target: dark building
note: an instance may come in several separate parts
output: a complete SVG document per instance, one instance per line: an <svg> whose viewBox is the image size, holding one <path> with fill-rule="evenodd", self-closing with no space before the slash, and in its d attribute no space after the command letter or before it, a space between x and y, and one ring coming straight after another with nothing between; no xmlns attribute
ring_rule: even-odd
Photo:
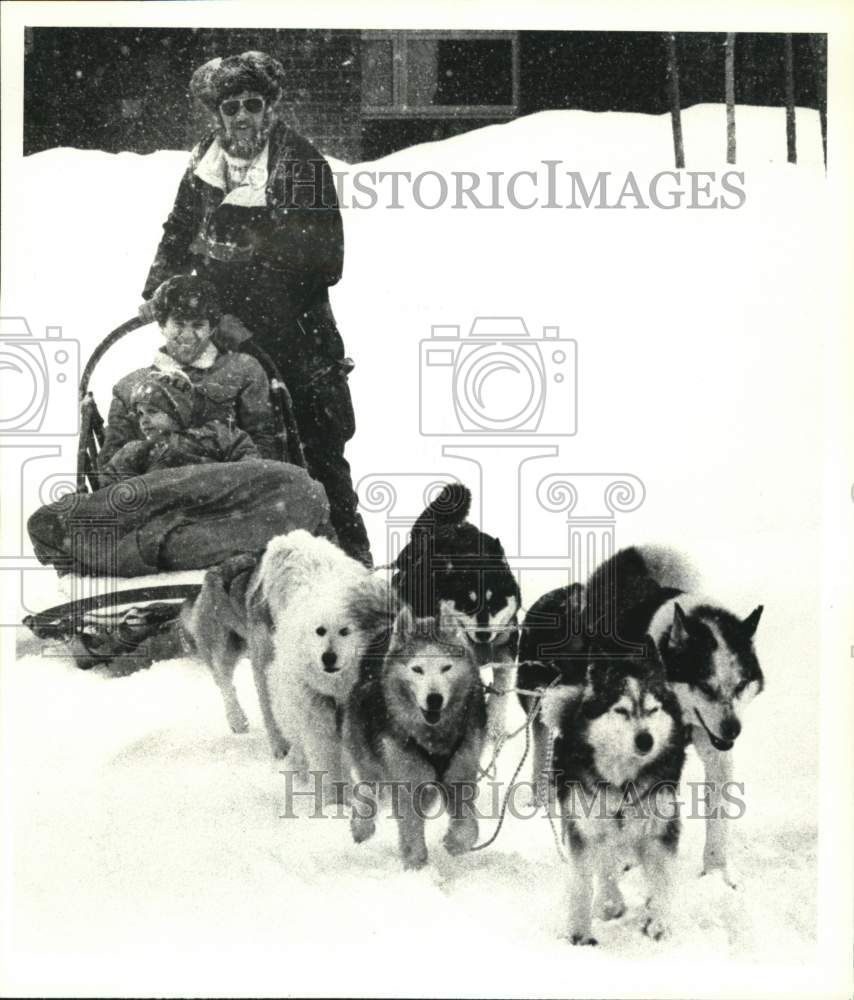
<svg viewBox="0 0 854 1000"><path fill-rule="evenodd" d="M669 108L666 35L651 32L403 31L102 28L33 28L26 31L24 154L59 146L148 153L159 149L189 149L202 130L206 113L188 100L188 81L195 68L214 56L259 49L278 57L290 74L285 98L295 125L326 153L350 162L374 159L401 148L548 109L665 113ZM785 35L738 34L735 49L735 103L783 106L786 98ZM724 33L689 33L676 36L682 106L724 101ZM824 36L794 35L793 40L794 104L815 108L825 99Z"/></svg>

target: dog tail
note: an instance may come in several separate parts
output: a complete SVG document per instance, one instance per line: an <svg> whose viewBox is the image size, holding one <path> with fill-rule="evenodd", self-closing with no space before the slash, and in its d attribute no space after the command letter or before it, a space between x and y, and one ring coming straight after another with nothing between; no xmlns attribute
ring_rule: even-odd
<svg viewBox="0 0 854 1000"><path fill-rule="evenodd" d="M593 594L606 581L619 581L620 589L627 593L655 586L689 592L697 588L698 574L684 556L676 551L662 546L640 546L623 549L597 568L588 581L588 595Z"/></svg>
<svg viewBox="0 0 854 1000"><path fill-rule="evenodd" d="M439 525L459 525L465 521L470 511L472 499L471 491L461 483L448 483L425 509L415 522L412 529L413 533L420 531L427 531Z"/></svg>
<svg viewBox="0 0 854 1000"><path fill-rule="evenodd" d="M685 592L695 591L699 584L699 577L695 568L684 555L673 549L663 546L644 546L626 550L627 558L636 558L642 562L646 575L657 582L661 587L675 589ZM618 553L618 558L624 553Z"/></svg>

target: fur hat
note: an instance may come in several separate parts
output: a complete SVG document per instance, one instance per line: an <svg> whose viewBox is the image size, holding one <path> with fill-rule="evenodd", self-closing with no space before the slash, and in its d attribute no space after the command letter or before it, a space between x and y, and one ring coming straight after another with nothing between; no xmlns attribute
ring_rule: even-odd
<svg viewBox="0 0 854 1000"><path fill-rule="evenodd" d="M216 112L221 102L226 98L245 91L255 92L264 97L269 105L275 105L281 97L285 76L284 68L280 62L263 52L249 51L239 55L214 58L197 69L190 80L190 94L201 102L212 112Z"/></svg>
<svg viewBox="0 0 854 1000"><path fill-rule="evenodd" d="M134 408L143 403L169 415L182 431L191 424L194 406L194 389L189 377L180 371L169 373L154 370L145 374L142 380L134 389L131 395L131 403Z"/></svg>
<svg viewBox="0 0 854 1000"><path fill-rule="evenodd" d="M221 311L218 295L213 285L205 279L191 275L178 275L165 280L155 291L152 299L156 321L162 327L171 316L182 320L207 319L213 327L219 322Z"/></svg>

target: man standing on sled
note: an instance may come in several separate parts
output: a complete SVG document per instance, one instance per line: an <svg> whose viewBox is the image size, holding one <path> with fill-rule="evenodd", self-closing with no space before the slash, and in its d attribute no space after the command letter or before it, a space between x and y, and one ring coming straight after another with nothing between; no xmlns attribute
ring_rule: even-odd
<svg viewBox="0 0 854 1000"><path fill-rule="evenodd" d="M278 365L290 392L310 474L324 486L330 502L331 519L343 550L371 566L370 548L343 450L356 429L347 376L350 366L329 303L328 288L340 279L343 265L343 228L329 164L310 142L292 130L279 116L284 70L280 63L262 52L249 52L211 60L193 74L189 92L210 110L213 129L193 150L143 291L142 317L152 318L149 300L160 283L173 275L195 271L216 286L224 314L219 345L228 349L250 336Z"/></svg>

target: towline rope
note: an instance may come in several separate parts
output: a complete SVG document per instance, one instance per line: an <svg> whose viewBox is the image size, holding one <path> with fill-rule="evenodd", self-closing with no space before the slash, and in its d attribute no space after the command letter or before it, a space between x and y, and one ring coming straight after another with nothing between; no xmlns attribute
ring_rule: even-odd
<svg viewBox="0 0 854 1000"><path fill-rule="evenodd" d="M470 851L480 851L492 845L497 838L502 828L510 795L530 750L531 734L531 723L546 692L561 678L555 677L547 687L535 690L515 688L499 689L490 684L480 684L487 693L505 695L514 693L527 695L535 699L528 712L525 723L513 732L502 737L496 744L492 759L487 769L481 769L481 775L486 777L490 776L488 772L495 769L498 756L506 743L516 737L524 728L526 735L524 752L515 769L503 799L496 828L492 835L485 841L472 847ZM547 800L545 806L560 860L566 862ZM552 760L552 752L550 744L548 761ZM540 776L535 776L538 784Z"/></svg>

